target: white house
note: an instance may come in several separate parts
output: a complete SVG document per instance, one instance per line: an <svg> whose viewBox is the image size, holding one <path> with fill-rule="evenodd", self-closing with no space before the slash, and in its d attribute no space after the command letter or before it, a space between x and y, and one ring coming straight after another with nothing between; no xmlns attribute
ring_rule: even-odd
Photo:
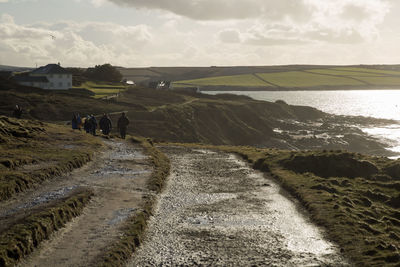
<svg viewBox="0 0 400 267"><path fill-rule="evenodd" d="M64 90L68 89L72 87L72 74L68 72L68 71L57 64L49 64L34 70L27 75L19 76L15 77L15 79L19 84L29 86L38 87L43 89L60 90Z"/></svg>

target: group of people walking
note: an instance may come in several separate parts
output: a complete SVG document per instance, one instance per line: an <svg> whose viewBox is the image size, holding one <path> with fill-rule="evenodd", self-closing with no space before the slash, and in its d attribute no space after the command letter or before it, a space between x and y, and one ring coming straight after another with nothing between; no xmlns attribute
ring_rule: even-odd
<svg viewBox="0 0 400 267"><path fill-rule="evenodd" d="M82 126L86 132L91 134L95 136L96 134L96 129L99 127L103 135L107 135L111 132L112 126L112 122L108 115L105 112L98 123L94 115L88 115L82 119L79 114L74 113L71 121L72 129L76 129L81 130ZM125 139L126 135L127 126L129 125L129 120L123 111L117 123L117 127L120 133L121 138Z"/></svg>

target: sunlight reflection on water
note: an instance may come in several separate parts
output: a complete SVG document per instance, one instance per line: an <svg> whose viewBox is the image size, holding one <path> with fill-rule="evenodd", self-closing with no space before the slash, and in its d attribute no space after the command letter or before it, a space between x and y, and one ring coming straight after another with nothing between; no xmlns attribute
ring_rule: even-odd
<svg viewBox="0 0 400 267"><path fill-rule="evenodd" d="M362 131L370 135L375 136L382 140L386 141L390 147L390 150L395 152L399 152L400 154L400 125L398 124L392 124L394 125L389 125L385 127L363 128L362 127ZM400 158L398 157L391 157L394 158Z"/></svg>
<svg viewBox="0 0 400 267"><path fill-rule="evenodd" d="M299 105L312 106L325 112L340 115L362 116L400 120L400 90L339 90L337 91L227 91L223 92L219 91L209 91L204 93L210 94L229 93L249 96L255 99L269 101L283 100L287 103L293 105Z"/></svg>
<svg viewBox="0 0 400 267"><path fill-rule="evenodd" d="M242 95L246 95L258 100L271 101L282 100L291 105L298 105L311 106L328 113L339 115L360 116L388 119L399 120L399 124L388 125L384 127L364 128L362 130L370 135L375 136L386 142L390 147L391 151L400 152L400 90L338 90L336 91L223 91L209 91L203 93L211 94L228 93Z"/></svg>

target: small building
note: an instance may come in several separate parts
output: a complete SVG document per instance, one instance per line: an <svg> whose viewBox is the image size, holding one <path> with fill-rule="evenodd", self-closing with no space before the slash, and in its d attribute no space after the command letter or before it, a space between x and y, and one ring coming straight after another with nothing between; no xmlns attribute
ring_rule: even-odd
<svg viewBox="0 0 400 267"><path fill-rule="evenodd" d="M167 90L170 89L171 82L169 81L158 80L156 81L149 81L147 86L150 88L155 89L163 90Z"/></svg>
<svg viewBox="0 0 400 267"><path fill-rule="evenodd" d="M14 79L18 84L27 86L36 87L44 89L48 89L49 80L45 77L38 77L26 75L19 75L14 77Z"/></svg>
<svg viewBox="0 0 400 267"><path fill-rule="evenodd" d="M14 80L18 83L22 85L43 88L41 89L60 90L66 90L72 88L72 74L58 64L48 64L48 65L41 67L30 72L24 75L15 76Z"/></svg>

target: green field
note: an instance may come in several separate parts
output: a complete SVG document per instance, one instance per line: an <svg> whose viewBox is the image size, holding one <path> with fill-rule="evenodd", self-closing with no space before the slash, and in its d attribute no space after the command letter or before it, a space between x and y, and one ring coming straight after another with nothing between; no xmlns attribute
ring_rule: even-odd
<svg viewBox="0 0 400 267"><path fill-rule="evenodd" d="M325 85L361 85L362 83L355 80L350 79L346 77L339 77L327 75L314 74L305 72L295 71L290 72L270 73L259 73L258 75L265 80L277 85L281 87L309 87Z"/></svg>
<svg viewBox="0 0 400 267"><path fill-rule="evenodd" d="M115 95L117 95L119 92L127 90L127 86L119 84L119 83L114 84L106 83L94 82L90 81L84 83L79 86L73 88L82 88L86 89L95 93L94 98L101 98L110 96Z"/></svg>
<svg viewBox="0 0 400 267"><path fill-rule="evenodd" d="M385 74L373 72L369 72L355 71L350 70L330 69L310 69L312 70L308 70L307 72L316 74L329 75L339 76L352 77L356 76L363 77L380 77L385 76Z"/></svg>
<svg viewBox="0 0 400 267"><path fill-rule="evenodd" d="M174 87L194 86L207 87L225 86L230 87L248 87L252 88L257 87L261 89L286 88L314 88L323 89L324 86L332 88L339 88L343 87L348 88L352 87L357 88L373 86L392 86L395 88L400 87L400 71L386 70L358 67L329 67L325 68L319 68L301 69L297 71L290 70L262 72L255 72L251 74L232 75L228 76L207 77L198 79L182 80L173 82Z"/></svg>
<svg viewBox="0 0 400 267"><path fill-rule="evenodd" d="M203 85L224 86L224 85L237 86L242 86L261 87L265 87L272 86L254 75L250 74L249 74L244 75L222 76L209 78L190 80L177 82L175 83L178 87L183 84L195 85L199 85L199 86Z"/></svg>
<svg viewBox="0 0 400 267"><path fill-rule="evenodd" d="M351 71L365 73L386 74L384 75L395 75L399 76L400 75L400 71L383 70L368 68L364 68L346 67L337 67L332 69L336 70Z"/></svg>

